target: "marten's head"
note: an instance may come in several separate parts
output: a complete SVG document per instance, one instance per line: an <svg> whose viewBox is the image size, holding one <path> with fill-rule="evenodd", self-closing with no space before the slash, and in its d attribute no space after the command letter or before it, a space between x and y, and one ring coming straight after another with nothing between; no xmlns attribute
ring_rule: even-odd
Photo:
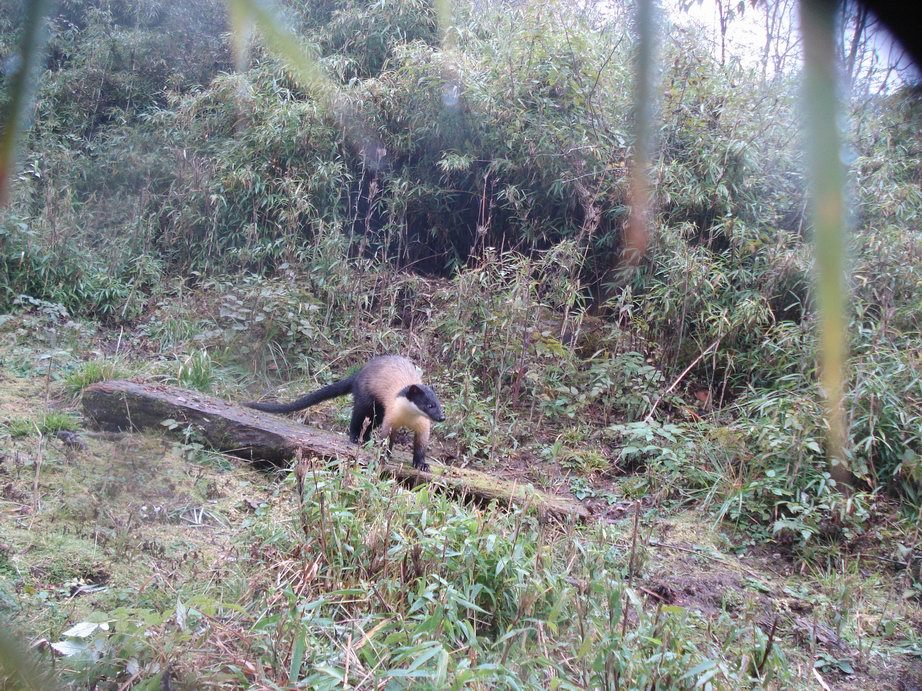
<svg viewBox="0 0 922 691"><path fill-rule="evenodd" d="M402 389L398 394L399 397L405 397L415 409L417 413L437 422L445 421L445 416L439 400L437 396L431 387L421 384L412 384Z"/></svg>

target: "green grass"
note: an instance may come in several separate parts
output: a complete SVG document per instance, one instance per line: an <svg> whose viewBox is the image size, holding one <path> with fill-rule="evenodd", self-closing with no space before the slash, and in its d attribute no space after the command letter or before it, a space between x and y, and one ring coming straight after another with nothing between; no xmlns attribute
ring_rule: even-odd
<svg viewBox="0 0 922 691"><path fill-rule="evenodd" d="M52 435L62 430L75 431L79 428L79 422L71 413L55 411L49 411L36 418L16 418L9 420L6 424L10 436L14 438L38 435Z"/></svg>
<svg viewBox="0 0 922 691"><path fill-rule="evenodd" d="M212 360L207 350L197 350L181 360L177 369L175 380L181 386L204 392L210 392L216 379L216 375Z"/></svg>
<svg viewBox="0 0 922 691"><path fill-rule="evenodd" d="M117 363L111 360L94 360L82 364L66 376L64 380L65 389L72 394L79 393L88 386L99 382L122 378L126 377L126 371Z"/></svg>

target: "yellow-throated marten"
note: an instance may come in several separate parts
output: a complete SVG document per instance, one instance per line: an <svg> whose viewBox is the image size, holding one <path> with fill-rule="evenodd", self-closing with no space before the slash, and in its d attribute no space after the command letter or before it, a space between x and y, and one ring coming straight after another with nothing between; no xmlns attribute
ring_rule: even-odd
<svg viewBox="0 0 922 691"><path fill-rule="evenodd" d="M381 434L389 438L389 449L396 429L405 428L414 432L413 467L423 470L428 469L425 457L430 434L431 421L442 422L445 417L439 400L432 388L423 384L418 370L412 361L400 356L387 355L373 358L357 373L302 397L289 404L246 402L248 407L271 413L287 413L307 408L327 400L351 393L354 399L350 425L350 439L357 444L366 420L371 420L362 438L363 443L368 441L374 428L381 426Z"/></svg>

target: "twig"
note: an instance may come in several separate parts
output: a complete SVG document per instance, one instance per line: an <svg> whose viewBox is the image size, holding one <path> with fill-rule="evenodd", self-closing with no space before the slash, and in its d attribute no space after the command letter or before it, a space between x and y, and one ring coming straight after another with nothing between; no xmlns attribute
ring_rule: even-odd
<svg viewBox="0 0 922 691"><path fill-rule="evenodd" d="M352 634L350 633L347 638L346 647L344 653L345 661L343 679L343 688L344 690L348 688L348 683L350 666L352 641Z"/></svg>
<svg viewBox="0 0 922 691"><path fill-rule="evenodd" d="M611 60L615 51L619 48L623 40L624 36L622 35L614 45L598 70L592 85L586 99L586 103L591 105L592 100L594 97L601 75Z"/></svg>
<svg viewBox="0 0 922 691"><path fill-rule="evenodd" d="M39 485L41 468L43 463L43 456L44 436L40 432L37 450L37 454L35 462L35 471L33 481L33 515L37 514L39 509Z"/></svg>
<svg viewBox="0 0 922 691"><path fill-rule="evenodd" d="M763 668L766 663L772 648L778 621L778 615L776 614L773 620L765 650L761 661L757 666L756 670L759 677L761 677Z"/></svg>
<svg viewBox="0 0 922 691"><path fill-rule="evenodd" d="M822 688L826 691L832 691L828 685L815 667L813 667L812 672L814 676Z"/></svg>
<svg viewBox="0 0 922 691"><path fill-rule="evenodd" d="M901 567L905 569L910 567L911 563L894 559L875 555L861 552L856 555L860 558L867 558L879 561L881 562L893 564Z"/></svg>
<svg viewBox="0 0 922 691"><path fill-rule="evenodd" d="M640 586L638 586L638 590L654 598L660 602L666 602L666 599L662 595Z"/></svg>
<svg viewBox="0 0 922 691"><path fill-rule="evenodd" d="M635 512L633 529L632 534L632 542L628 570L628 588L633 588L633 581L634 567L637 539L638 528L640 509L640 503L638 500L635 504ZM627 601L623 607L622 632L622 639L626 634L627 618ZM624 591L625 601L627 598L627 590Z"/></svg>
<svg viewBox="0 0 922 691"><path fill-rule="evenodd" d="M126 691L131 688L135 681L140 675L140 671L133 674L125 683L118 687L118 691Z"/></svg>
<svg viewBox="0 0 922 691"><path fill-rule="evenodd" d="M305 512L304 478L306 473L306 463L302 450L296 451L295 477L299 503L298 511L302 530L307 541L310 542L310 533ZM321 541L324 535L321 532Z"/></svg>
<svg viewBox="0 0 922 691"><path fill-rule="evenodd" d="M649 422L652 418L653 414L657 407L664 397L673 391L673 390L696 365L714 349L718 346L724 336L720 336L695 358L692 362L677 378L668 388L664 393L660 395L653 405L645 418L645 422Z"/></svg>

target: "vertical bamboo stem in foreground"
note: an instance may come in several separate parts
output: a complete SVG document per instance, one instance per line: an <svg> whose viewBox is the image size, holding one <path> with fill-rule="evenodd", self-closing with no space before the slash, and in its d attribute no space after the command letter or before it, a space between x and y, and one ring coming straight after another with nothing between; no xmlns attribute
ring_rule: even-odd
<svg viewBox="0 0 922 691"><path fill-rule="evenodd" d="M843 374L846 349L844 305L843 265L844 193L845 171L840 156L840 138L837 118L839 111L838 106L834 40L836 3L832 0L803 0L799 6L804 49L804 91L805 118L804 134L807 145L809 182L815 239L821 347L820 360L820 379L825 401L828 431L827 448L831 475L838 483L849 484L851 477L844 454L846 438L843 408Z"/></svg>
<svg viewBox="0 0 922 691"><path fill-rule="evenodd" d="M655 32L653 16L653 0L639 0L637 4L636 26L637 34L637 48L635 69L634 136L634 152L631 166L629 194L630 213L626 227L624 248L621 260L627 265L633 266L639 263L645 253L649 235L650 179L649 175L651 124L653 116L653 103L652 90Z"/></svg>
<svg viewBox="0 0 922 691"><path fill-rule="evenodd" d="M32 106L37 73L40 69L39 61L48 34L45 19L48 8L48 0L32 0L24 4L24 22L17 52L9 59L11 66L7 89L7 104L0 118L0 207L5 206L9 199L10 183L14 172L16 152L20 131L27 128L29 120L29 112Z"/></svg>

